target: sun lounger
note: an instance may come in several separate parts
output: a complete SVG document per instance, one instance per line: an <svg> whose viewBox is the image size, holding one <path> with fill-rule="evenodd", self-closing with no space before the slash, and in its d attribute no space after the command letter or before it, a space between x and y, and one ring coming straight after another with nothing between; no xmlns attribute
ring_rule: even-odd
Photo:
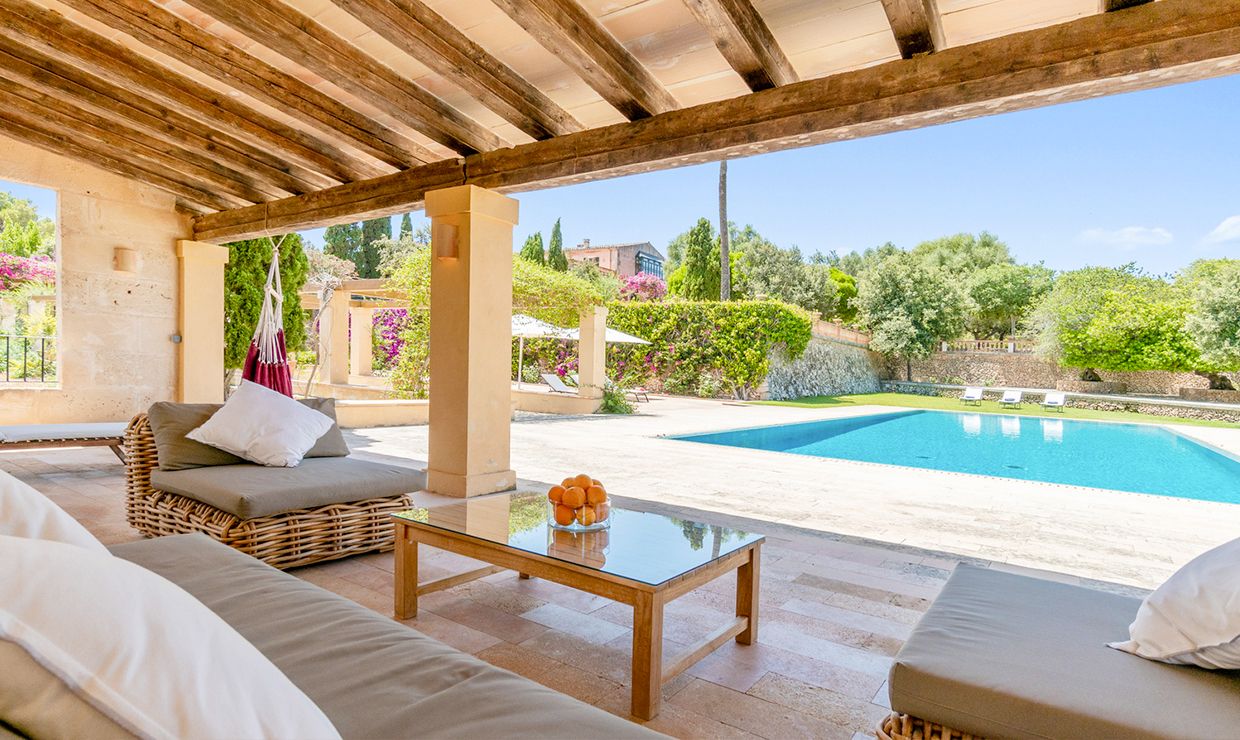
<svg viewBox="0 0 1240 740"><path fill-rule="evenodd" d="M960 399L964 404L970 404L979 405L983 398L983 389L980 387L966 387L965 390Z"/></svg>
<svg viewBox="0 0 1240 740"><path fill-rule="evenodd" d="M563 380L557 375L553 373L543 373L541 376L542 380L549 386L552 392L570 395L578 395L576 390L564 384Z"/></svg>
<svg viewBox="0 0 1240 740"><path fill-rule="evenodd" d="M125 462L125 456L121 447L127 425L123 422L109 423L77 423L0 426L0 450L56 448L65 447L108 446L121 462Z"/></svg>
<svg viewBox="0 0 1240 740"><path fill-rule="evenodd" d="M1023 392L1019 390L1008 390L1004 392L1000 402L1001 407L1020 408L1023 397Z"/></svg>
<svg viewBox="0 0 1240 740"><path fill-rule="evenodd" d="M1041 405L1047 409L1057 409L1062 412L1066 404L1066 398L1064 392L1047 392Z"/></svg>

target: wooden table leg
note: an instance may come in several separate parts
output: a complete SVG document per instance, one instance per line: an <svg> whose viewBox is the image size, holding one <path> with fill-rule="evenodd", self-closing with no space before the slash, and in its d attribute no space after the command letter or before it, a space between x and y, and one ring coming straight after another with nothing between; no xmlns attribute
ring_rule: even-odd
<svg viewBox="0 0 1240 740"><path fill-rule="evenodd" d="M527 580L531 578L530 574L524 573L519 573L519 579L523 580Z"/></svg>
<svg viewBox="0 0 1240 740"><path fill-rule="evenodd" d="M663 666L662 666L663 598L661 593L638 592L634 607L631 714L643 720L653 719L660 711Z"/></svg>
<svg viewBox="0 0 1240 740"><path fill-rule="evenodd" d="M759 603L760 543L750 548L748 561L737 569L737 582L736 615L748 617L748 626L735 637L738 643L748 645L753 644L757 639Z"/></svg>
<svg viewBox="0 0 1240 740"><path fill-rule="evenodd" d="M412 619L418 615L418 543L412 537L408 527L397 523L395 543L395 571L394 575L395 615L398 620Z"/></svg>

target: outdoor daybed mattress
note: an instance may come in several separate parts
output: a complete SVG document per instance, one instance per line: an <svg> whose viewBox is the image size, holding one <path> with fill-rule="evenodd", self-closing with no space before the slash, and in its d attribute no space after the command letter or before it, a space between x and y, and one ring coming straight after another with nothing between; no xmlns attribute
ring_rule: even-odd
<svg viewBox="0 0 1240 740"><path fill-rule="evenodd" d="M1141 600L1080 587L986 569L960 565L892 663L889 687L892 710L983 737L1056 738L1235 737L1240 728L1240 671L1213 671L1154 662L1106 647L1107 641L1124 640Z"/></svg>
<svg viewBox="0 0 1240 740"><path fill-rule="evenodd" d="M225 620L265 655L321 708L344 738L451 737L467 738L552 737L658 737L662 736L454 649L368 609L236 551L201 534L185 534L112 546L112 553L155 572L176 583Z"/></svg>

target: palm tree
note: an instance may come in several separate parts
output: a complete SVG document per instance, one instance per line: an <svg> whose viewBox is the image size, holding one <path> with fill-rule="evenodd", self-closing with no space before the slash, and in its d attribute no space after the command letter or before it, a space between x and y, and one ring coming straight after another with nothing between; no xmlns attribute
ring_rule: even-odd
<svg viewBox="0 0 1240 740"><path fill-rule="evenodd" d="M731 296L730 283L730 238L727 215L727 160L723 158L720 162L719 177L719 208L720 252L720 301L729 301Z"/></svg>

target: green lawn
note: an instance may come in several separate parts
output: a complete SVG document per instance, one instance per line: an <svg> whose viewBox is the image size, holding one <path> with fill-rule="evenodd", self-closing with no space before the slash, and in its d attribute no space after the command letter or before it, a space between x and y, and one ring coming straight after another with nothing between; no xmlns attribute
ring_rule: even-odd
<svg viewBox="0 0 1240 740"><path fill-rule="evenodd" d="M828 396L809 397L790 401L756 401L751 403L769 405L812 408L840 407L870 405L958 411L965 410L1032 416L1133 422L1173 423L1199 426L1236 428L1240 425L1228 422L1210 421L1118 411L1107 411L1068 407L1061 412L1045 410L1035 403L1023 403L1019 409L1001 408L997 401L983 400L980 405L965 405L955 398L892 393L868 394L832 397Z"/></svg>

